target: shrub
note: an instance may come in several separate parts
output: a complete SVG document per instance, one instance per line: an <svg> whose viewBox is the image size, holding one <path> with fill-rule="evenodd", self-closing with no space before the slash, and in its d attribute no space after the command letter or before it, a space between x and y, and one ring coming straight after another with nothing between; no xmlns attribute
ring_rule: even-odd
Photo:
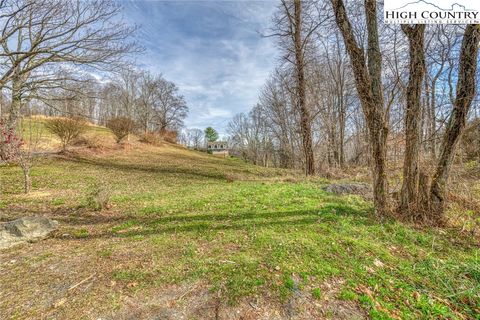
<svg viewBox="0 0 480 320"><path fill-rule="evenodd" d="M148 132L143 134L140 137L140 142L153 145L157 145L161 144L161 137L157 134Z"/></svg>
<svg viewBox="0 0 480 320"><path fill-rule="evenodd" d="M92 185L90 190L87 195L86 200L86 207L87 207L96 211L100 211L107 208L108 210L110 201L111 191L107 186L96 183Z"/></svg>
<svg viewBox="0 0 480 320"><path fill-rule="evenodd" d="M67 147L83 133L87 130L87 122L80 118L54 118L46 120L45 127L53 134L59 137L62 144L62 150L65 151Z"/></svg>
<svg viewBox="0 0 480 320"><path fill-rule="evenodd" d="M97 138L99 137L87 137L83 136L78 138L73 141L72 145L78 146L82 146L86 147L90 149L101 149L103 146L102 142Z"/></svg>
<svg viewBox="0 0 480 320"><path fill-rule="evenodd" d="M109 120L108 120L106 125L112 132L115 136L116 138L116 142L119 143L121 142L123 138L127 137L128 135L134 131L135 127L135 122L131 119L127 117L117 117Z"/></svg>
<svg viewBox="0 0 480 320"><path fill-rule="evenodd" d="M161 134L163 138L163 140L172 143L177 143L177 135L178 135L177 131L171 130L162 130Z"/></svg>
<svg viewBox="0 0 480 320"><path fill-rule="evenodd" d="M467 124L460 141L460 149L467 160L471 160L480 159L480 151L478 147L480 140L480 119L476 119Z"/></svg>

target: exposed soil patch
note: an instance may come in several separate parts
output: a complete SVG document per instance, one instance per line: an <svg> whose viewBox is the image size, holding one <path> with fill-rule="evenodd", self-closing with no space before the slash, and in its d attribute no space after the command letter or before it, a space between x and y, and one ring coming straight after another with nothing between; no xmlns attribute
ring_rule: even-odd
<svg viewBox="0 0 480 320"><path fill-rule="evenodd" d="M366 319L365 313L356 303L337 299L337 295L344 282L339 279L330 279L321 286L322 297L313 298L310 287L299 289L296 284L290 297L284 302L264 295L243 298L232 306L207 283L201 281L197 282L144 288L133 279L125 281L113 280L112 274L128 265L135 269L152 264L151 254L141 242L129 243L117 238L110 238L108 245L101 239L77 239L63 238L59 237L32 244L26 244L0 252L0 277L8 281L0 283L0 309L6 320L17 315L22 315L22 319L38 319L38 316L55 319L66 319L75 313L94 319L245 319L270 319L274 320L299 319ZM31 273L27 278L21 271L28 268ZM114 254L108 253L112 245L117 249ZM130 264L134 260L136 267Z"/></svg>
<svg viewBox="0 0 480 320"><path fill-rule="evenodd" d="M232 306L222 300L214 293L210 291L207 285L200 283L169 287L162 290L152 291L137 297L124 297L123 306L119 311L107 316L102 316L101 319L152 319L195 319L252 320L263 319L267 320L308 319L367 319L365 312L352 302L338 300L337 296L339 289L343 282L338 279L332 279L322 285L323 296L317 300L306 290L296 289L290 298L285 302L273 301L266 297L252 297L241 301Z"/></svg>

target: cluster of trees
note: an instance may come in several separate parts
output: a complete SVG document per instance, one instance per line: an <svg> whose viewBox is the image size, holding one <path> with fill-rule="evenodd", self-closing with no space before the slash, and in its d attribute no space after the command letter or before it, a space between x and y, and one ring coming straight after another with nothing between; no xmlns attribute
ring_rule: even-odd
<svg viewBox="0 0 480 320"><path fill-rule="evenodd" d="M122 66L123 57L137 50L136 44L129 40L135 29L122 23L117 17L121 9L115 1L63 1L59 0L17 1L4 1L0 2L0 21L1 25L0 44L0 90L9 100L7 111L2 110L2 116L6 116L7 127L15 127L23 107L30 101L39 101L46 104L73 96L79 87L89 82L89 74L94 71L112 71ZM65 96L58 96L57 92L61 92Z"/></svg>
<svg viewBox="0 0 480 320"><path fill-rule="evenodd" d="M283 60L265 84L257 104L249 113L235 116L229 125L232 148L246 159L258 164L292 168L303 168L308 176L329 167L342 167L353 164L369 164L372 169L375 209L380 216L393 212L387 176L387 166L389 162L403 163L403 178L396 211L408 219L441 223L443 216L448 176L463 130L477 123L478 111L476 88L478 50L480 30L478 25L387 25L380 23L382 10L376 0L346 3L342 0L304 1L281 1L273 20L273 26L270 36L276 37ZM427 169L426 162L435 164Z"/></svg>
<svg viewBox="0 0 480 320"><path fill-rule="evenodd" d="M203 132L201 129L195 128L190 128L185 130L180 134L179 141L182 144L190 148L197 150L205 149L207 142L216 142L219 138L219 134L215 129L211 127L207 127Z"/></svg>
<svg viewBox="0 0 480 320"><path fill-rule="evenodd" d="M28 130L32 137L24 137L19 130L21 116L38 114L63 117L48 122L47 129L60 137L64 149L85 127L85 120L108 126L115 134L118 142L133 131L150 132L170 135L181 127L188 111L186 103L177 86L161 76L133 68L129 57L141 53L142 48L132 40L137 27L125 24L121 18L122 9L120 3L114 0L76 1L52 0L0 0L0 162L17 162L24 169L27 193L30 185L28 173L33 157L32 147L38 139L32 136L32 130Z"/></svg>
<svg viewBox="0 0 480 320"><path fill-rule="evenodd" d="M101 97L98 109L94 110L96 112L95 116L101 124L106 124L110 118L125 117L133 120L137 123L138 129L142 132L155 132L162 133L168 130L178 130L183 126L183 122L188 112L188 108L184 97L180 94L177 86L172 82L165 79L160 75L154 75L146 71L137 71L130 69L126 69L120 72L120 76L101 88L99 96Z"/></svg>
<svg viewBox="0 0 480 320"><path fill-rule="evenodd" d="M133 120L141 132L175 130L181 127L188 111L185 100L175 84L158 75L132 68L129 59L132 55L141 53L142 49L132 40L136 27L127 25L120 19L121 7L117 1L110 0L88 1L66 1L58 0L14 1L2 0L0 4L0 75L1 117L5 119L7 127L15 128L19 118L22 114L38 114L82 117L105 126L111 118L126 117Z"/></svg>

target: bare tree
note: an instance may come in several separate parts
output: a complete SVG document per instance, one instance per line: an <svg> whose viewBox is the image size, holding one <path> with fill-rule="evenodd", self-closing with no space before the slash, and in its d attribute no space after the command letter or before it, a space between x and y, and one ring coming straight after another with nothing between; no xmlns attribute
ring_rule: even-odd
<svg viewBox="0 0 480 320"><path fill-rule="evenodd" d="M186 133L188 142L187 141L188 146L193 147L191 148L197 149L201 148L204 144L204 134L203 130L196 128L192 128L194 129L188 129Z"/></svg>
<svg viewBox="0 0 480 320"><path fill-rule="evenodd" d="M305 159L305 173L312 176L315 172L315 166L311 127L312 119L311 112L307 103L307 81L305 75L305 71L307 64L307 53L310 46L312 36L321 23L312 15L315 3L311 1L304 1L298 0L290 1L282 0L279 11L275 18L275 29L273 35L279 37L281 45L285 51L284 59L293 65L296 79L295 86L296 104L300 113L300 126L301 130L303 151Z"/></svg>
<svg viewBox="0 0 480 320"><path fill-rule="evenodd" d="M347 55L340 34L326 35L318 32L319 49L315 61L313 62L308 74L308 93L309 101L312 107L314 122L314 130L321 131L321 135L317 141L323 147L320 153L325 157L321 160L317 159L317 161L327 161L329 166L337 166L344 167L346 160L345 144L347 136L347 124L350 112L352 112L354 99L351 93L354 85L353 75L351 73Z"/></svg>
<svg viewBox="0 0 480 320"><path fill-rule="evenodd" d="M154 114L154 120L158 130L161 134L167 129L177 129L182 125L188 111L188 108L185 100L183 96L179 94L179 90L175 83L166 80L162 78L157 78L155 86L156 86L155 103L153 107Z"/></svg>
<svg viewBox="0 0 480 320"><path fill-rule="evenodd" d="M188 109L186 102L183 96L179 94L179 88L172 82L165 79L160 75L155 75L145 71L140 71L130 68L122 70L119 77L104 87L101 102L103 109L101 118L104 123L111 118L126 117L135 121L145 134L149 131L157 131L162 134L166 130L176 130L183 126L183 121L187 115Z"/></svg>
<svg viewBox="0 0 480 320"><path fill-rule="evenodd" d="M259 103L256 107L263 116L271 140L274 145L276 155L272 156L278 158L278 166L285 168L295 168L297 160L297 150L296 145L297 141L301 141L301 137L298 131L300 121L294 99L290 89L292 85L288 73L278 69L266 83L260 95Z"/></svg>
<svg viewBox="0 0 480 320"><path fill-rule="evenodd" d="M464 34L459 59L458 79L456 89L456 96L443 139L441 150L436 169L431 185L429 202L430 212L435 222L441 223L444 217L444 213L448 179L457 144L465 127L466 121L476 90L476 80L478 52L478 48L480 41L480 25L467 25Z"/></svg>
<svg viewBox="0 0 480 320"><path fill-rule="evenodd" d="M243 159L251 162L256 165L268 166L271 161L270 156L272 154L273 148L272 142L268 134L268 130L265 119L264 119L261 111L257 106L251 110L249 114L237 114L228 125L228 131L230 135L230 143L234 153L239 154Z"/></svg>
<svg viewBox="0 0 480 320"><path fill-rule="evenodd" d="M30 193L32 186L31 174L31 170L34 165L37 154L38 153L39 145L42 135L42 128L34 123L34 120L30 117L21 122L20 128L19 132L24 132L24 136L23 140L24 144L23 146L18 152L17 162L22 170L24 181L24 193L26 194Z"/></svg>
<svg viewBox="0 0 480 320"><path fill-rule="evenodd" d="M382 87L382 58L380 50L377 20L377 8L375 0L365 0L365 11L367 31L367 45L368 55L366 60L364 50L360 47L355 37L353 29L344 4L343 0L331 0L337 25L344 39L345 45L350 57L353 70L355 77L357 90L368 127L369 139L371 147L372 157L374 163L373 170L373 180L375 209L379 215L384 215L389 212L388 189L386 166L388 126L388 115L384 103L384 97Z"/></svg>
<svg viewBox="0 0 480 320"><path fill-rule="evenodd" d="M153 105L155 104L156 90L156 82L152 74L147 72L143 72L141 76L140 83L139 96L138 98L139 102L137 107L135 111L137 119L139 126L145 134L152 129L152 123L154 115Z"/></svg>
<svg viewBox="0 0 480 320"><path fill-rule="evenodd" d="M121 107L121 115L128 118L132 118L134 113L137 109L138 105L138 98L140 90L140 83L141 73L134 69L129 67L121 70L120 75L118 79L115 84L118 86L117 91L117 95L116 97Z"/></svg>
<svg viewBox="0 0 480 320"><path fill-rule="evenodd" d="M400 209L403 214L412 214L413 210L417 209L418 200L419 166L420 139L421 111L421 96L422 84L425 72L425 50L424 46L425 32L426 25L418 25L412 26L406 25L402 25L402 29L408 38L409 42L410 57L409 76L406 98L405 133L406 141L403 170L403 183L401 191L400 204Z"/></svg>
<svg viewBox="0 0 480 320"><path fill-rule="evenodd" d="M426 60L427 65L424 83L424 142L426 145L426 149L432 160L436 161L438 145L439 132L443 123L440 123L441 127L437 127L438 116L437 115L443 105L451 103L449 96L443 92L449 90L447 82L452 81L451 76L451 69L453 68L452 55L454 48L458 47L461 39L458 35L459 31L459 26L453 25L438 25L427 29L426 52Z"/></svg>
<svg viewBox="0 0 480 320"><path fill-rule="evenodd" d="M23 97L27 92L57 80L55 76L59 70L70 68L77 69L75 73L81 74L79 66L89 67L96 69L110 69L118 64L120 57L133 50L136 46L127 40L132 33L134 29L125 25L116 18L121 9L118 3L109 0L93 1L64 1L60 0L16 1L5 1L1 14L0 57L0 89L7 88L11 91L12 101L7 124L14 127L19 115Z"/></svg>

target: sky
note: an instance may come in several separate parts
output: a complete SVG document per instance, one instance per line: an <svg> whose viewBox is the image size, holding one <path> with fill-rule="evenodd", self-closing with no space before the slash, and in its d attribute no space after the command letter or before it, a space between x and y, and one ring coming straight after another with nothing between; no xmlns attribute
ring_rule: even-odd
<svg viewBox="0 0 480 320"><path fill-rule="evenodd" d="M175 82L186 99L190 111L185 121L186 127L203 129L211 125L224 136L229 120L237 113L249 111L255 104L262 87L278 60L278 51L275 47L275 39L262 36L267 33L277 1L208 1L204 0L190 1L153 1L139 0L122 2L126 19L131 23L137 24L140 28L137 34L137 40L145 49L145 53L136 60L140 68L163 74L167 80Z"/></svg>

